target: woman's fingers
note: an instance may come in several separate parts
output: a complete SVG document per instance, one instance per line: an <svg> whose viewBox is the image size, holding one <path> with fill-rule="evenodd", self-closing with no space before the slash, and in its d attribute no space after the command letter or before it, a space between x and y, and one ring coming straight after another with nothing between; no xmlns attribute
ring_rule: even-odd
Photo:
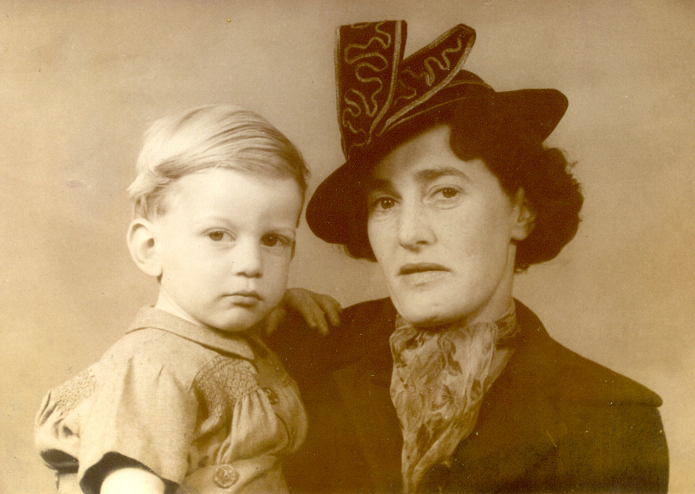
<svg viewBox="0 0 695 494"><path fill-rule="evenodd" d="M283 301L286 306L296 310L300 313L310 327L317 329L323 334L329 333L329 325L325 315L328 315L329 322L334 326L339 324L339 314L342 309L340 305L334 298L327 295L319 294L300 288L293 288L287 290Z"/></svg>
<svg viewBox="0 0 695 494"><path fill-rule="evenodd" d="M336 326L340 324L340 320L339 315L342 310L342 308L338 301L329 295L310 292L315 300L322 309L325 315L327 315L331 325Z"/></svg>
<svg viewBox="0 0 695 494"><path fill-rule="evenodd" d="M325 335L329 333L329 326L325 317L324 312L320 309L317 310L319 311L314 313L314 318L316 322L315 326L311 326L315 329L318 329L321 334Z"/></svg>
<svg viewBox="0 0 695 494"><path fill-rule="evenodd" d="M279 305L266 317L265 322L265 329L266 335L270 335L277 330L279 326L286 316L287 312L283 306Z"/></svg>

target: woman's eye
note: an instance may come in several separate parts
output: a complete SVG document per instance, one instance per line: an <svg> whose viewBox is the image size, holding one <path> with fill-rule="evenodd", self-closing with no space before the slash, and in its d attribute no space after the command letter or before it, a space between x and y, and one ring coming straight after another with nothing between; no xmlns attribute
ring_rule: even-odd
<svg viewBox="0 0 695 494"><path fill-rule="evenodd" d="M456 189L452 188L444 188L437 191L437 193L442 195L445 199L450 199L458 195L459 193L460 192Z"/></svg>
<svg viewBox="0 0 695 494"><path fill-rule="evenodd" d="M225 237L226 233L222 231L214 231L208 233L208 237L214 242L218 242L222 241Z"/></svg>
<svg viewBox="0 0 695 494"><path fill-rule="evenodd" d="M379 200L379 206L383 209L388 209L392 208L395 204L395 200L388 198L384 198Z"/></svg>
<svg viewBox="0 0 695 494"><path fill-rule="evenodd" d="M395 199L388 197L382 197L374 200L371 203L370 209L375 210L387 210L393 208L395 205Z"/></svg>
<svg viewBox="0 0 695 494"><path fill-rule="evenodd" d="M443 186L434 187L428 191L424 201L432 207L443 208L447 208L456 207L459 203L463 193L462 189L454 186Z"/></svg>

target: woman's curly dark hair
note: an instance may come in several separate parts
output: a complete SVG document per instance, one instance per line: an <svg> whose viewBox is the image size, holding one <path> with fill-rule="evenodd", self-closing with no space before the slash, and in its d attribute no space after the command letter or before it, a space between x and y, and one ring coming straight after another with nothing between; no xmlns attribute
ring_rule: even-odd
<svg viewBox="0 0 695 494"><path fill-rule="evenodd" d="M482 159L490 170L498 179L503 189L511 197L522 187L531 208L535 214L534 226L529 236L517 244L515 267L516 272L525 271L530 265L548 261L556 257L562 249L576 234L580 220L579 213L584 202L579 184L570 173L572 167L561 150L544 146L540 138L529 133L520 132L516 126L505 125L503 118L483 105L473 109L442 113L428 118L400 130L383 149L372 152L369 159L375 163L388 152L404 142L438 123L448 123L452 128L450 144L453 151L462 160ZM353 257L376 261L367 237L367 206L365 198L357 204L351 227L350 242L345 245L346 251Z"/></svg>

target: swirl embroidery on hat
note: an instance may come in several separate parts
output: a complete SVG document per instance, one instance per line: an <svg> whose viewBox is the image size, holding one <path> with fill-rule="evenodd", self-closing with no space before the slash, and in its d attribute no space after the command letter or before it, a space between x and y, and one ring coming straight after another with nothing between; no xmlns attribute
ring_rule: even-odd
<svg viewBox="0 0 695 494"><path fill-rule="evenodd" d="M426 85L430 87L435 83L436 79L435 67L442 71L448 72L451 67L451 63L448 57L448 53L456 53L462 50L461 38L457 38L457 46L454 48L445 48L441 54L441 58L431 56L426 58L423 63L423 69L418 75L410 68L403 70L403 74L409 75L414 79L423 80Z"/></svg>
<svg viewBox="0 0 695 494"><path fill-rule="evenodd" d="M475 41L475 30L463 25L458 25L445 33L432 43L405 59L401 65L399 76L399 92L407 90L408 94L397 94L389 111L389 115L378 134L382 134L400 122L411 111L446 87L449 83L460 71Z"/></svg>
<svg viewBox="0 0 695 494"><path fill-rule="evenodd" d="M343 130L343 149L346 156L350 154L353 148L367 145L370 141L375 126L379 123L390 106L395 90L395 81L403 49L402 32L405 23L401 21L386 21L378 23L365 23L345 26L339 30L337 68L340 83L338 88L340 125ZM342 47L342 40L347 43Z"/></svg>

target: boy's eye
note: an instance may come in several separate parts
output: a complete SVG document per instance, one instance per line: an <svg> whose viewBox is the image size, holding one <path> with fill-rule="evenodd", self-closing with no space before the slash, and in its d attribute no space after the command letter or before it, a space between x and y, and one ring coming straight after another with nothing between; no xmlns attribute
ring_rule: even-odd
<svg viewBox="0 0 695 494"><path fill-rule="evenodd" d="M262 244L268 247L285 246L291 243L291 241L284 237L279 235L274 234L265 235L262 239Z"/></svg>
<svg viewBox="0 0 695 494"><path fill-rule="evenodd" d="M222 231L214 231L208 233L208 236L212 241L217 242L224 240L226 233Z"/></svg>

